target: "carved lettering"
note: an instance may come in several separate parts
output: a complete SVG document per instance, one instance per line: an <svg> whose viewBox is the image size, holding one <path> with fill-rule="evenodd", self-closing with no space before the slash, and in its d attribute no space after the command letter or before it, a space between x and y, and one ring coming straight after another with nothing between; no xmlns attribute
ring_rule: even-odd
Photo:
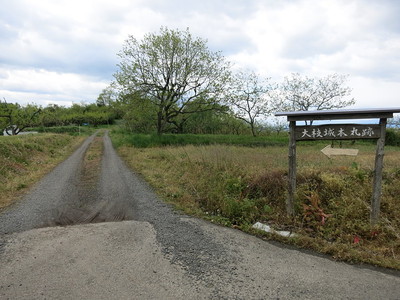
<svg viewBox="0 0 400 300"><path fill-rule="evenodd" d="M369 138L373 139L381 137L380 136L379 124L369 124L365 125L359 124L335 124L331 125L327 125L301 126L296 126L295 132L296 136L296 140L318 140L341 139L365 139Z"/></svg>

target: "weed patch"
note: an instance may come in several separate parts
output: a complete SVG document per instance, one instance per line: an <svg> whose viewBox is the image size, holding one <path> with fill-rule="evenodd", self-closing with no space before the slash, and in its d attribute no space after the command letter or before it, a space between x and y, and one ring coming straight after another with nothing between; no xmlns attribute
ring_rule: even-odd
<svg viewBox="0 0 400 300"><path fill-rule="evenodd" d="M0 209L9 205L30 186L38 180L52 168L70 154L83 139L80 137L73 137L69 135L51 134L37 134L35 135L28 135L5 137L0 137Z"/></svg>
<svg viewBox="0 0 400 300"><path fill-rule="evenodd" d="M103 136L96 136L93 140L90 146L87 150L83 159L82 172L80 179L80 184L90 190L95 183L96 183L101 171L101 162L103 151Z"/></svg>

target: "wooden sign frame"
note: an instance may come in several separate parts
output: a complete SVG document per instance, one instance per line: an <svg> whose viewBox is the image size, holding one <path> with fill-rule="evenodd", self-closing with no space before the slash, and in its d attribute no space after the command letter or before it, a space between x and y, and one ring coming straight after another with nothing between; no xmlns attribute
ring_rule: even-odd
<svg viewBox="0 0 400 300"><path fill-rule="evenodd" d="M366 139L376 139L380 137L380 125L376 124L331 124L333 125L305 126L300 126L296 125L295 130L295 135L296 141L307 140L343 140Z"/></svg>
<svg viewBox="0 0 400 300"><path fill-rule="evenodd" d="M289 153L288 155L289 161L288 196L286 202L286 210L289 215L294 215L294 205L296 190L296 141L307 140L318 140L377 139L377 143L373 184L373 189L371 203L371 209L370 220L372 224L376 224L379 219L382 182L382 177L384 150L387 120L389 118L393 118L393 113L400 113L400 108L392 108L388 109L341 110L312 111L282 112L276 113L275 116L286 116L289 123ZM298 126L295 122L300 121L331 120L344 120L346 119L379 119L379 124L328 124L313 126Z"/></svg>

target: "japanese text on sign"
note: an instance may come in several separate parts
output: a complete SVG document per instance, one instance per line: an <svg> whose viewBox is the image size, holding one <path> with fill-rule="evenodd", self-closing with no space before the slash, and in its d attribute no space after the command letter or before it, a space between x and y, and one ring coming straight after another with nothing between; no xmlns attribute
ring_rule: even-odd
<svg viewBox="0 0 400 300"><path fill-rule="evenodd" d="M295 132L296 140L313 140L344 139L372 139L379 138L380 134L379 125L375 124L362 125L356 124L335 124L331 125L309 126L296 126Z"/></svg>

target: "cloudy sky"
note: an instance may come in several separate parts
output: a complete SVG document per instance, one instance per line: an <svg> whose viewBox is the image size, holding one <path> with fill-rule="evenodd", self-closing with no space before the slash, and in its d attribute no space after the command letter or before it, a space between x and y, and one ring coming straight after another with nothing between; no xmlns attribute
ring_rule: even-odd
<svg viewBox="0 0 400 300"><path fill-rule="evenodd" d="M234 0L204 0L200 1L182 0L56 0L1 0L0 21L0 98L5 98L8 102L35 103L45 106L51 102L67 106L73 103L94 102L99 94L112 80L118 61L117 55L128 35L141 39L146 33L159 31L161 26L184 30L188 28L193 35L207 39L209 48L215 51L220 51L239 68L251 69L278 82L295 71L308 76L325 76L332 73L349 74L348 85L353 88L352 96L357 100L356 107L400 107L400 0Z"/></svg>

